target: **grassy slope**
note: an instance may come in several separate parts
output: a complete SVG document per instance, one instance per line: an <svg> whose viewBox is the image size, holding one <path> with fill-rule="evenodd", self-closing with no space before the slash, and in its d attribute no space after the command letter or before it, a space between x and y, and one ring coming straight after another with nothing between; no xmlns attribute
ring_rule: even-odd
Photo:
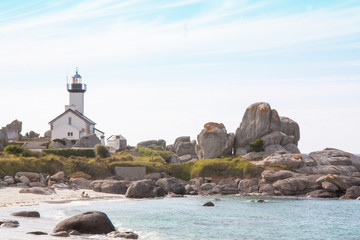
<svg viewBox="0 0 360 240"><path fill-rule="evenodd" d="M167 151L160 147L154 148L139 148L137 156L133 156L130 151L125 151L113 154L111 157L103 159L97 158L76 157L72 156L67 158L50 154L48 155L27 157L4 154L0 154L0 176L3 177L6 175L15 175L15 173L20 171L39 172L46 174L53 174L59 171L64 171L68 176L75 173L75 175L89 175L94 179L105 178L113 175L115 166L145 166L148 173L153 172L166 172L172 176L186 180L199 176L204 177L224 178L229 177L238 177L245 178L256 177L261 174L262 168L252 164L248 161L237 156L228 156L212 159L203 159L198 161L176 164L167 164L173 153Z"/></svg>

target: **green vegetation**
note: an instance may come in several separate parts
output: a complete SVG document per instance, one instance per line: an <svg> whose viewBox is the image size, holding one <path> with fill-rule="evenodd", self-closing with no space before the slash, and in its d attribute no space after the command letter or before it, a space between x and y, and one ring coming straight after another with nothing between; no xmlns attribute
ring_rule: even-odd
<svg viewBox="0 0 360 240"><path fill-rule="evenodd" d="M105 158L110 157L110 155L109 151L107 147L100 144L97 144L94 149L95 153L95 156L101 158Z"/></svg>
<svg viewBox="0 0 360 240"><path fill-rule="evenodd" d="M16 155L18 155L22 154L23 150L24 150L21 146L15 145L9 145L4 148L4 153Z"/></svg>
<svg viewBox="0 0 360 240"><path fill-rule="evenodd" d="M228 156L212 159L202 159L202 160L176 164L166 164L173 154L160 147L153 148L142 148L117 152L106 158L95 157L94 151L92 150L92 157L69 156L75 152L70 151L72 150L76 152L80 149L47 150L41 155L37 157L25 157L23 153L16 155L7 153L14 150L8 150L0 155L0 177L7 175L13 175L17 172L21 171L40 172L46 174L53 174L59 171L64 171L67 176L74 177L80 177L96 179L102 179L113 175L115 166L146 166L147 173L156 172L165 172L172 176L185 180L189 180L194 177L208 177L219 178L232 177L236 178L239 177L243 178L259 176L263 169L238 156ZM53 154L54 152L63 154L62 156ZM92 149L81 149L88 151Z"/></svg>
<svg viewBox="0 0 360 240"><path fill-rule="evenodd" d="M95 154L94 149L77 149L67 148L65 149L45 149L42 151L46 154L51 154L66 157L74 156L83 157L94 158L95 156Z"/></svg>
<svg viewBox="0 0 360 240"><path fill-rule="evenodd" d="M250 148L249 152L259 152L264 151L264 143L262 139L260 138L259 138L255 140L249 144Z"/></svg>

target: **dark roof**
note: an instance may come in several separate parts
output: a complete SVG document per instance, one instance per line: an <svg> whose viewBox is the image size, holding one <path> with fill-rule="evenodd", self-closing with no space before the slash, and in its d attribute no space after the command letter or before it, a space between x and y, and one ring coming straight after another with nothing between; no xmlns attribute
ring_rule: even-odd
<svg viewBox="0 0 360 240"><path fill-rule="evenodd" d="M94 130L103 134L106 134L104 132L96 128L94 128Z"/></svg>
<svg viewBox="0 0 360 240"><path fill-rule="evenodd" d="M49 124L53 123L55 121L60 118L68 112L72 112L73 113L85 121L90 124L95 125L96 123L79 112L80 111L75 110L75 111L69 108L69 109L64 112L49 122Z"/></svg>

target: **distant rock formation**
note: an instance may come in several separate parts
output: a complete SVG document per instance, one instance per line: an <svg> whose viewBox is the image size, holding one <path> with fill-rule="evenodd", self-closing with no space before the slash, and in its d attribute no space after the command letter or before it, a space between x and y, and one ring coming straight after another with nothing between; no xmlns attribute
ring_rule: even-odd
<svg viewBox="0 0 360 240"><path fill-rule="evenodd" d="M166 146L166 141L162 139L158 139L160 140L149 140L140 142L137 144L137 148L142 147L143 147L160 146L164 148L165 150Z"/></svg>
<svg viewBox="0 0 360 240"><path fill-rule="evenodd" d="M241 123L235 134L235 144L234 142L235 153L243 155L248 152L250 143L259 138L263 140L266 155L279 151L287 151L291 153L301 153L297 147L298 142L300 138L300 134L299 125L294 121L286 117L279 117L278 113L275 109L271 109L270 104L263 102L258 102L249 106L246 110Z"/></svg>
<svg viewBox="0 0 360 240"><path fill-rule="evenodd" d="M21 137L22 126L22 122L17 120L15 120L11 122L11 123L0 129L0 141L7 142L10 140L19 140Z"/></svg>
<svg viewBox="0 0 360 240"><path fill-rule="evenodd" d="M196 146L196 153L199 159L215 158L224 155L230 155L232 154L234 139L234 134L232 133L228 134L224 125L220 123L209 122L204 125L204 128L197 137L198 143Z"/></svg>

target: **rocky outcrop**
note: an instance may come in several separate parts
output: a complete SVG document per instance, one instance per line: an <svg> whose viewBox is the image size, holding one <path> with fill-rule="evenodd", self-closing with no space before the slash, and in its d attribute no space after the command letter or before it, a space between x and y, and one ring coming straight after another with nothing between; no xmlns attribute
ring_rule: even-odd
<svg viewBox="0 0 360 240"><path fill-rule="evenodd" d="M312 174L332 174L349 176L356 177L360 177L359 168L360 158L352 154L336 149L325 149L325 150L313 152L306 156L302 156L304 163L304 167L300 168L299 171Z"/></svg>
<svg viewBox="0 0 360 240"><path fill-rule="evenodd" d="M270 104L263 102L255 103L249 106L246 110L241 123L235 134L235 144L234 142L235 153L243 155L246 154L249 149L249 144L259 138L263 139L265 152L268 154L278 151L288 151L292 153L300 153L297 146L300 136L299 126L296 122L286 117L280 117L275 109L271 109Z"/></svg>
<svg viewBox="0 0 360 240"><path fill-rule="evenodd" d="M22 126L22 122L17 120L14 120L14 121L4 127L3 126L0 130L0 142L7 142L10 140L19 140L21 137Z"/></svg>
<svg viewBox="0 0 360 240"><path fill-rule="evenodd" d="M91 183L91 189L98 192L112 193L115 194L125 194L128 188L129 182L127 181L107 180L97 180L92 182Z"/></svg>
<svg viewBox="0 0 360 240"><path fill-rule="evenodd" d="M198 143L196 146L196 153L199 159L203 159L214 158L218 157L222 155L228 155L232 154L233 145L234 141L234 134L230 133L229 135L227 132L224 125L220 123L209 122L204 125L204 128L197 137Z"/></svg>
<svg viewBox="0 0 360 240"><path fill-rule="evenodd" d="M76 148L94 148L96 144L101 144L101 143L100 139L95 135L97 134L90 134L80 138L74 145L73 147Z"/></svg>
<svg viewBox="0 0 360 240"><path fill-rule="evenodd" d="M64 220L57 224L53 231L55 233L64 231L68 233L73 230L75 230L82 234L106 234L116 230L115 229L112 223L106 214L102 212L94 211L96 212L88 212L82 213Z"/></svg>
<svg viewBox="0 0 360 240"><path fill-rule="evenodd" d="M140 142L137 144L137 148L142 147L150 147L159 146L164 148L165 150L166 146L166 141L162 139L158 139L160 140L149 140Z"/></svg>

